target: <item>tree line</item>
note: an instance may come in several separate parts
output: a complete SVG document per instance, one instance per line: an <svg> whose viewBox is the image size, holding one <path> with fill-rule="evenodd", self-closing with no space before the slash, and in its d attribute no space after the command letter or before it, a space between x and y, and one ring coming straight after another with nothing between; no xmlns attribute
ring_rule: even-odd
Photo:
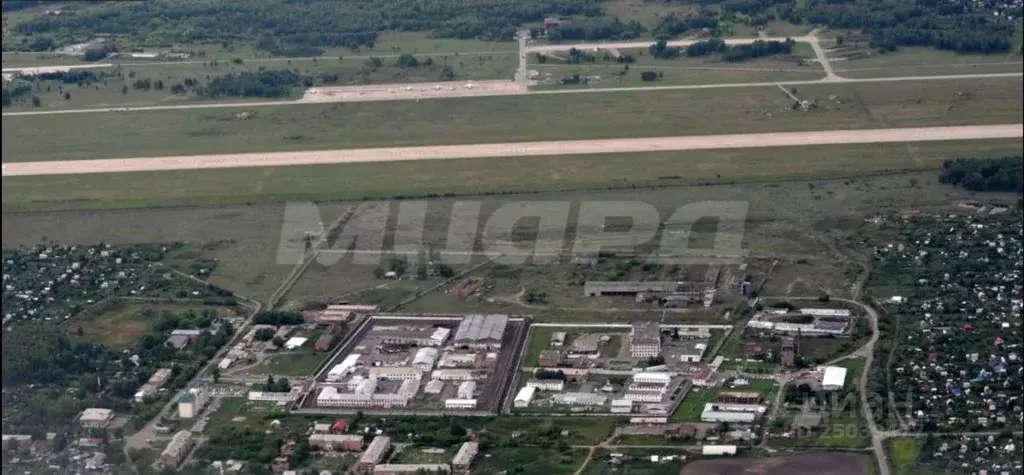
<svg viewBox="0 0 1024 475"><path fill-rule="evenodd" d="M757 40L750 44L732 45L727 45L723 39L713 38L694 43L685 47L670 47L664 39L659 40L650 46L651 55L660 59L673 59L684 55L690 57L699 57L714 54L721 54L724 61L731 62L736 62L782 54L790 54L796 42L788 37L785 41L767 40Z"/></svg>
<svg viewBox="0 0 1024 475"><path fill-rule="evenodd" d="M939 177L940 182L962 187L971 191L989 191L1022 192L1022 181L1024 158L1020 156L1009 156L998 158L960 158L945 161Z"/></svg>

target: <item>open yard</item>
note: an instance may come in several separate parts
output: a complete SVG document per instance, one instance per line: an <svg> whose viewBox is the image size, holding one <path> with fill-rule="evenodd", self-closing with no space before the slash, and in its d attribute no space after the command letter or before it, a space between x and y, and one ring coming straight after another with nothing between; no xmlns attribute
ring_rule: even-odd
<svg viewBox="0 0 1024 475"><path fill-rule="evenodd" d="M730 391L757 391L762 395L762 403L766 403L779 387L773 380L750 379L750 385L731 388L727 387L713 388L704 388L692 387L673 414L671 419L679 421L701 421L700 417L705 405L711 402L716 402L719 393Z"/></svg>
<svg viewBox="0 0 1024 475"><path fill-rule="evenodd" d="M474 461L471 473L482 475L497 473L509 473L508 471L518 468L522 468L522 473L535 473L551 475L571 475L580 467L589 452L585 449L571 449L567 452L563 453L551 448L516 447L514 448L505 448L487 453L481 453Z"/></svg>
<svg viewBox="0 0 1024 475"><path fill-rule="evenodd" d="M886 446L890 463L893 470L893 475L926 475L930 470L919 467L918 462L918 457L920 453L921 439L912 437L899 437L886 440Z"/></svg>
<svg viewBox="0 0 1024 475"><path fill-rule="evenodd" d="M543 95L358 103L315 104L243 109L196 109L90 114L86 120L74 114L9 117L1 123L4 137L17 137L1 144L4 162L304 150L413 145L442 145L473 142L478 143L687 135L893 127L1021 123L1023 93L1018 78L985 79L853 84L818 84L798 87L795 94L803 100L816 100L819 106L807 112L792 111L792 101L776 87L752 87L741 90L704 89L672 91L628 91L551 96Z"/></svg>
<svg viewBox="0 0 1024 475"><path fill-rule="evenodd" d="M192 311L198 314L207 309L223 312L223 308L206 306L199 304L179 304L118 301L101 310L85 312L82 316L66 321L69 332L73 337L100 343L113 348L128 348L132 346L156 324L164 312L176 314Z"/></svg>
<svg viewBox="0 0 1024 475"><path fill-rule="evenodd" d="M844 389L836 394L837 399L834 406L820 408L823 416L821 429L816 433L773 440L771 444L781 446L803 447L858 448L865 447L870 444L870 439L859 400L856 396L856 390L857 380L863 376L865 362L863 358L851 358L838 363L837 366L844 367L848 370ZM786 390L793 390L790 386Z"/></svg>
<svg viewBox="0 0 1024 475"><path fill-rule="evenodd" d="M824 41L822 46L831 50L828 54L835 72L841 76L851 78L941 75L954 74L982 74L989 73L1022 72L1022 59L1020 55L994 54L961 54L922 47L904 47L895 52L882 54L864 45L832 45Z"/></svg>

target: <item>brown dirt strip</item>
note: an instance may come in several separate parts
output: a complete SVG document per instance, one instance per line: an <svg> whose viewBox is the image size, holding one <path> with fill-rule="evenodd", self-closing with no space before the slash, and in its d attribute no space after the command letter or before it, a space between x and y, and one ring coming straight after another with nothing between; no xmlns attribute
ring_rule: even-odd
<svg viewBox="0 0 1024 475"><path fill-rule="evenodd" d="M852 144L889 143L1017 138L1024 138L1024 124L1003 124L999 125L906 128L719 135L510 143L358 149L212 155L8 163L3 165L3 177L52 175L256 167L443 159L540 156L698 150Z"/></svg>

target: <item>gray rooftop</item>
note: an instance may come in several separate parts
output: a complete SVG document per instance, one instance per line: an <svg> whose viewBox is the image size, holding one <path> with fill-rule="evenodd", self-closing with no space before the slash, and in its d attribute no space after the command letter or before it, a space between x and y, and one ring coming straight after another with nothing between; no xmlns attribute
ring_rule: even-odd
<svg viewBox="0 0 1024 475"><path fill-rule="evenodd" d="M455 342L460 343L489 342L500 343L508 321L508 315L469 315L464 318L457 329L455 335Z"/></svg>
<svg viewBox="0 0 1024 475"><path fill-rule="evenodd" d="M632 325L631 339L630 339L632 344L656 344L660 343L660 328L658 324L653 322L637 322Z"/></svg>

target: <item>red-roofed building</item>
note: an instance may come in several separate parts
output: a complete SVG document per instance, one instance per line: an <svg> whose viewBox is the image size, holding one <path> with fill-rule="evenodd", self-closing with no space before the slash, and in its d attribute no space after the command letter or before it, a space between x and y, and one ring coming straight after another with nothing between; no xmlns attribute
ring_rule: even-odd
<svg viewBox="0 0 1024 475"><path fill-rule="evenodd" d="M348 430L348 424L347 420L339 419L334 422L331 427L330 431L334 433L342 433Z"/></svg>

